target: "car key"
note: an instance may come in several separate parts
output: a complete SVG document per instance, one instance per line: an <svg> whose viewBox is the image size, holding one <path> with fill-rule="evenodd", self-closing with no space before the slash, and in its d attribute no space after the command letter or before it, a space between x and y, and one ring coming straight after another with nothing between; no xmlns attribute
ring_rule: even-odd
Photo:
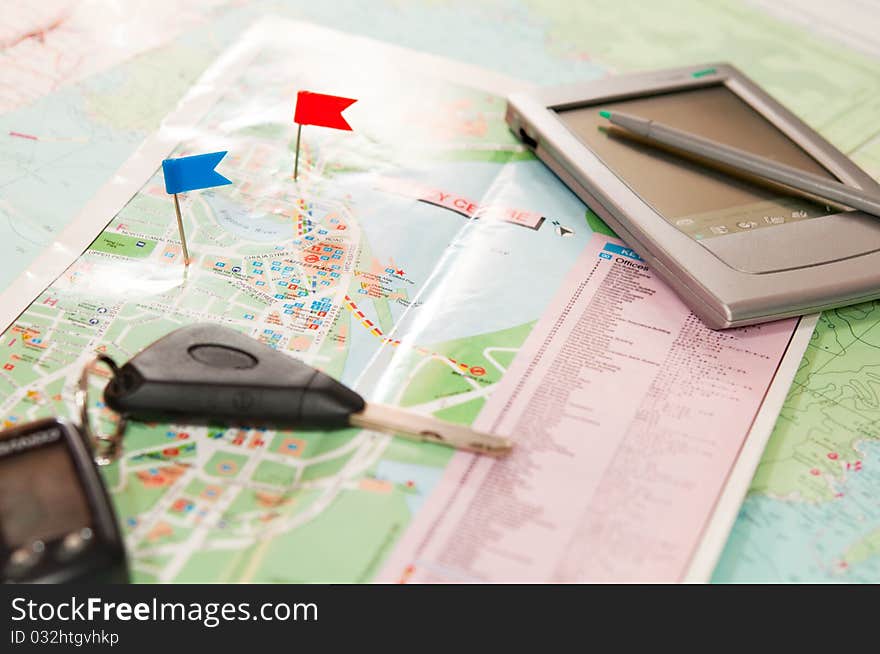
<svg viewBox="0 0 880 654"><path fill-rule="evenodd" d="M211 324L196 324L176 330L147 347L122 366L105 388L104 396L107 406L128 418L144 421L163 420L203 424L263 425L271 427L334 430L352 426L404 436L414 440L438 443L470 452L501 456L510 452L511 444L507 439L473 430L467 427L380 404L369 404L356 392L325 374L230 328Z"/></svg>

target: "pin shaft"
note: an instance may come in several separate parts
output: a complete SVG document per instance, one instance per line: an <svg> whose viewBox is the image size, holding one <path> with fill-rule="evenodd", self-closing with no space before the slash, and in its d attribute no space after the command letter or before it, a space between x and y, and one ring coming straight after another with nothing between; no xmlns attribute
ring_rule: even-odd
<svg viewBox="0 0 880 654"><path fill-rule="evenodd" d="M298 173L298 163L300 155L300 141L302 126L302 124L298 124L296 144L295 160L294 173L293 177L296 182Z"/></svg>
<svg viewBox="0 0 880 654"><path fill-rule="evenodd" d="M188 266L190 262L184 229L178 198L178 194L174 192L173 196L179 232L183 253L185 266Z"/></svg>

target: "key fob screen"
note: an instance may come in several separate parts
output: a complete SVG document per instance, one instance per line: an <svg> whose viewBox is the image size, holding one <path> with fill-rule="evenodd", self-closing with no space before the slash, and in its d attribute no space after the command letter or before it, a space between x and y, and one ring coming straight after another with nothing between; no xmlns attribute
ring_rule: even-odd
<svg viewBox="0 0 880 654"><path fill-rule="evenodd" d="M49 418L0 433L0 576L5 582L125 581L125 559L120 536L110 502L100 476L92 460L91 451L74 426Z"/></svg>

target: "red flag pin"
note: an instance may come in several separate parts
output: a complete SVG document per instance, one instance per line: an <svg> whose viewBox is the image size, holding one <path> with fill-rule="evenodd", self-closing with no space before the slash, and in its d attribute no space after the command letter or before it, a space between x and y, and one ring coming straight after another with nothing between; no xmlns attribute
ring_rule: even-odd
<svg viewBox="0 0 880 654"><path fill-rule="evenodd" d="M298 91L295 111L294 122L298 124L294 173L294 180L297 180L300 148L300 138L303 125L314 125L349 131L353 131L351 127L342 115L342 111L357 101L354 99L305 91Z"/></svg>

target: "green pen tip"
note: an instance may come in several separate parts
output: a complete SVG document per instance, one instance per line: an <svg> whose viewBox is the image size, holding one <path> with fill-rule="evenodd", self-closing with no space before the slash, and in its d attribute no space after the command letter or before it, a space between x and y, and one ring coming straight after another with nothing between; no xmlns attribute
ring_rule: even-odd
<svg viewBox="0 0 880 654"><path fill-rule="evenodd" d="M700 78L705 76L714 74L717 72L715 68L709 68L692 73L692 78Z"/></svg>
<svg viewBox="0 0 880 654"><path fill-rule="evenodd" d="M604 118L609 119L611 118L611 112L606 110L599 111L599 115Z"/></svg>

